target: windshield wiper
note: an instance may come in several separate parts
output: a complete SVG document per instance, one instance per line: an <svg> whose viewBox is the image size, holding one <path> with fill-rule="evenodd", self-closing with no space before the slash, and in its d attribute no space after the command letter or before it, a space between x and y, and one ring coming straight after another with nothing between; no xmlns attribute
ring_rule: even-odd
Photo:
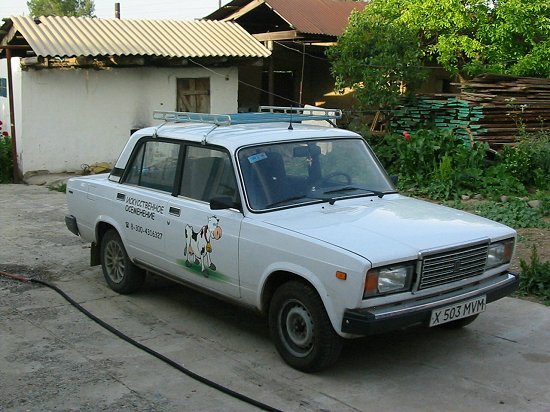
<svg viewBox="0 0 550 412"><path fill-rule="evenodd" d="M361 190L369 192L381 198L387 193L380 191L353 186L345 186L337 189L329 190L328 191L324 191L323 194L331 194L349 191L354 190Z"/></svg>
<svg viewBox="0 0 550 412"><path fill-rule="evenodd" d="M301 195L297 196L296 196L285 199L271 203L265 206L266 208L270 208L285 204L285 203L290 202L297 200L306 199L319 200L317 199L311 198L307 196Z"/></svg>

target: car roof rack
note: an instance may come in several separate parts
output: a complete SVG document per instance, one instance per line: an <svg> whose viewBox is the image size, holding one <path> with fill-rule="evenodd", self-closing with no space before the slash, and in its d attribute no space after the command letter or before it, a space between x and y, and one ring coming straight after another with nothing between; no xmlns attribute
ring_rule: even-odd
<svg viewBox="0 0 550 412"><path fill-rule="evenodd" d="M186 112L164 111L154 111L153 118L157 120L162 120L166 122L193 122L213 124L219 126L224 126L240 124L262 123L273 122L287 122L296 123L304 121L319 120L330 121L342 118L342 111L339 109L327 109L314 107L308 108L285 107L275 106L260 106L260 112L255 112L228 114L213 114Z"/></svg>

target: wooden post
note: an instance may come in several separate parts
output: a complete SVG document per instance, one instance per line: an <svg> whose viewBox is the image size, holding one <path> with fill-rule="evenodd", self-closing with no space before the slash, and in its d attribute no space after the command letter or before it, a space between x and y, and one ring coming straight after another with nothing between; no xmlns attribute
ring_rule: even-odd
<svg viewBox="0 0 550 412"><path fill-rule="evenodd" d="M17 151L17 144L15 122L14 97L13 99L14 91L11 63L12 49L30 49L30 46L26 45L0 45L0 50L5 48L6 52L8 93L8 99L10 114L10 130L12 142L13 179L15 183L20 183L21 179L18 162Z"/></svg>
<svg viewBox="0 0 550 412"><path fill-rule="evenodd" d="M273 48L273 44L272 40L267 42L268 49L273 52L272 53L270 57L269 55L268 62L269 63L268 70L268 105L273 106L274 104L274 65Z"/></svg>
<svg viewBox="0 0 550 412"><path fill-rule="evenodd" d="M14 100L13 95L13 83L11 63L11 56L12 58L11 48L6 48L7 71L8 83L8 87L10 114L10 118L12 149L13 177L14 183L20 183L21 180L20 177L18 161L17 152L16 138L15 119Z"/></svg>

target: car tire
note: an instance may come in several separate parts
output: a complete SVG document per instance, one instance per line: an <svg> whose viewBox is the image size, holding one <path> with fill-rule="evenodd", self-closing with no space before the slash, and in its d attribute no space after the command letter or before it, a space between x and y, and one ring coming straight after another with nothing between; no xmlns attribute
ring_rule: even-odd
<svg viewBox="0 0 550 412"><path fill-rule="evenodd" d="M479 315L480 314L476 314L467 317L452 321L439 325L438 327L445 329L459 329L464 327L468 325L474 321Z"/></svg>
<svg viewBox="0 0 550 412"><path fill-rule="evenodd" d="M100 254L103 273L107 283L111 289L121 294L127 294L137 291L142 285L145 278L145 271L139 268L132 263L128 256L119 234L115 230L111 229L105 233L101 241L101 252Z"/></svg>
<svg viewBox="0 0 550 412"><path fill-rule="evenodd" d="M342 339L335 331L326 312L323 303L315 290L310 286L297 281L290 281L280 286L275 292L271 301L269 311L269 326L271 335L278 352L285 362L294 368L304 372L315 372L326 368L335 363L339 356L343 345Z"/></svg>

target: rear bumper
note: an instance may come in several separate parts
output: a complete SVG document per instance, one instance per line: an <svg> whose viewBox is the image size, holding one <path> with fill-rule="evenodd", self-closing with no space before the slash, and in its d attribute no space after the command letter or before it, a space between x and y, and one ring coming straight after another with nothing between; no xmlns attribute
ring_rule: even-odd
<svg viewBox="0 0 550 412"><path fill-rule="evenodd" d="M428 324L432 311L450 305L485 295L487 303L495 301L514 292L519 287L519 275L506 272L490 282L473 286L469 288L456 291L448 294L436 296L412 302L380 308L347 309L344 314L341 332L359 335L370 335L398 329L416 324Z"/></svg>

